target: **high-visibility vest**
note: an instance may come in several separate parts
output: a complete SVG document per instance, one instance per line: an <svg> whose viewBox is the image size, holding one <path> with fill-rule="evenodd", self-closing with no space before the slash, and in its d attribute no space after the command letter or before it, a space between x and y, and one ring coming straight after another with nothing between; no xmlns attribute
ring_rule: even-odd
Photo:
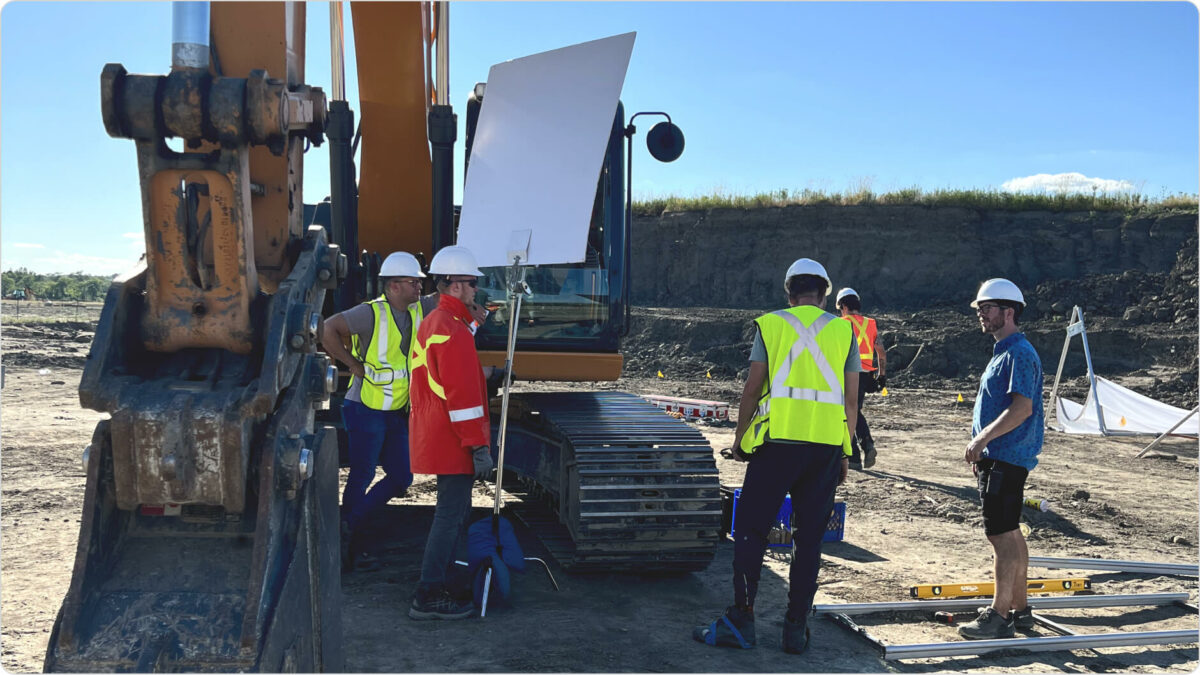
<svg viewBox="0 0 1200 675"><path fill-rule="evenodd" d="M802 441L841 446L847 455L850 451L850 441L845 412L845 364L853 342L852 326L815 306L805 305L769 313L756 319L767 353L768 375L756 413L742 439L740 447L745 453L752 453L764 442L768 434L772 440Z"/></svg>
<svg viewBox="0 0 1200 675"><path fill-rule="evenodd" d="M855 338L861 359L863 370L867 372L872 372L876 369L874 365L874 346L877 334L876 320L860 315L851 314L840 318L848 319L855 327Z"/></svg>
<svg viewBox="0 0 1200 675"><path fill-rule="evenodd" d="M409 401L409 363L416 340L415 336L423 315L420 301L412 303L408 309L411 321L409 354L402 350L403 337L392 316L392 312L384 295L368 303L374 313L374 330L365 349L361 344L357 334L352 335L352 348L354 353L364 364L365 375L362 379L360 398L364 406L376 410L397 410L405 407ZM355 384L352 377L351 388Z"/></svg>

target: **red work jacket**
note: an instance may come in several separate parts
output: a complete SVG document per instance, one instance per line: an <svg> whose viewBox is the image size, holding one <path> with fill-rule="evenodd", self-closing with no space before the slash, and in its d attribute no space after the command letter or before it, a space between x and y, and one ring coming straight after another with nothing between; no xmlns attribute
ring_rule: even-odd
<svg viewBox="0 0 1200 675"><path fill-rule="evenodd" d="M423 319L418 330L410 364L410 463L412 472L423 474L473 474L472 446L490 446L490 424L486 385L472 334L468 326L472 318L465 304L455 297L442 294L438 306Z"/></svg>

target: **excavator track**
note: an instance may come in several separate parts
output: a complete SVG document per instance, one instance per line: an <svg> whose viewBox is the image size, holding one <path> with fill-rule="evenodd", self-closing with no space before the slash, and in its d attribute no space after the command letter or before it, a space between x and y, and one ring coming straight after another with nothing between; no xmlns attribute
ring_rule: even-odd
<svg viewBox="0 0 1200 675"><path fill-rule="evenodd" d="M515 509L515 515L534 531L558 563L573 571L686 572L704 570L714 557L722 523L718 473L711 447L701 433L634 395L619 392L521 393L512 397L505 463L528 489L529 498Z"/></svg>

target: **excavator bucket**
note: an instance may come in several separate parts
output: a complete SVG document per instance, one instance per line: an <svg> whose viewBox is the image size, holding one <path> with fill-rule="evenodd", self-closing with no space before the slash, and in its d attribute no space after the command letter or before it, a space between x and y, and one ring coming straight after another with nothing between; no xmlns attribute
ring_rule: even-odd
<svg viewBox="0 0 1200 675"><path fill-rule="evenodd" d="M44 665L46 672L169 671L338 671L342 669L337 442L334 429L315 423L315 409L326 406L337 372L316 347L325 295L346 275L346 259L320 226L303 228L299 177L304 145L322 142L326 104L322 90L289 81L271 77L264 69L233 78L181 57L168 75L130 75L118 63L105 66L101 78L102 117L110 135L136 142L147 249L145 267L111 284L79 387L83 406L112 415L98 425L85 455L86 493L73 575L49 641ZM302 10L279 3L233 3L213 14L265 12L303 36ZM227 72L241 59L233 46L221 49ZM175 152L165 142L168 135L184 139L187 151ZM207 44L184 55L208 57Z"/></svg>

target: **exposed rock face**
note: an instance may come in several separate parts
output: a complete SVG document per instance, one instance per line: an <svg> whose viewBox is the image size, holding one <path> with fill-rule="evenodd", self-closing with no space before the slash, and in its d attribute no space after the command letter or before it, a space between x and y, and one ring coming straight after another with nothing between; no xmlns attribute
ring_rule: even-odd
<svg viewBox="0 0 1200 675"><path fill-rule="evenodd" d="M1148 274L1160 289L1171 274L1169 297L1195 295L1197 216L1195 211L1166 212L1148 216L1131 216L1120 212L1070 213L989 211L956 208L872 205L868 206L796 206L750 210L669 213L659 217L636 217L633 227L633 303L644 306L714 306L734 308L764 308L778 305L785 270L796 257L811 257L825 264L836 287L852 286L862 294L868 309L908 309L967 302L983 279L999 276L1010 278L1030 294L1042 283L1112 274L1133 295L1143 291ZM1144 308L1138 320L1174 321L1180 306L1157 307ZM1084 298L1047 298L1039 313L1063 314ZM1122 314L1129 302L1123 297L1111 298Z"/></svg>

